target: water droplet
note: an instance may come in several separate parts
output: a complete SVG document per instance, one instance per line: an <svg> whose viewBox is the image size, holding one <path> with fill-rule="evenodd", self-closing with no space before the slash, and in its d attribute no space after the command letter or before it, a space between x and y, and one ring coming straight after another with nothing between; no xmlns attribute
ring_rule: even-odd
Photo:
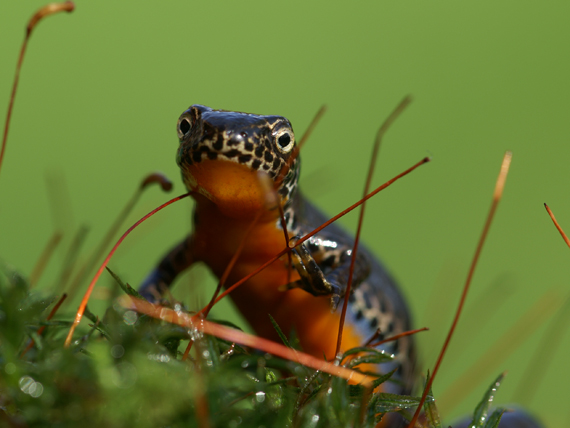
<svg viewBox="0 0 570 428"><path fill-rule="evenodd" d="M25 393L29 393L28 392L31 386L35 383L34 379L29 376L24 376L20 378L19 382L19 386L21 390Z"/></svg>
<svg viewBox="0 0 570 428"><path fill-rule="evenodd" d="M34 398L37 398L41 396L44 390L43 386L40 382L36 382L35 381L33 390L30 390L29 395L30 395Z"/></svg>
<svg viewBox="0 0 570 428"><path fill-rule="evenodd" d="M123 319L126 325L134 325L136 322L138 318L138 316L136 312L129 310L123 314Z"/></svg>
<svg viewBox="0 0 570 428"><path fill-rule="evenodd" d="M154 354L149 352L148 354L147 352L147 358L152 361L154 361L166 363L170 362L171 359L169 355L167 354Z"/></svg>
<svg viewBox="0 0 570 428"><path fill-rule="evenodd" d="M111 355L115 358L120 358L124 355L125 351L122 345L116 344L118 345L114 345L111 349Z"/></svg>
<svg viewBox="0 0 570 428"><path fill-rule="evenodd" d="M203 338L203 333L196 328L192 328L188 329L188 334L192 341L197 341Z"/></svg>
<svg viewBox="0 0 570 428"><path fill-rule="evenodd" d="M264 402L266 397L265 392L261 391L258 391L255 395L257 396L255 397L257 402L260 403Z"/></svg>
<svg viewBox="0 0 570 428"><path fill-rule="evenodd" d="M16 365L13 363L7 363L4 368L5 372L10 375L14 373L15 373L16 369Z"/></svg>

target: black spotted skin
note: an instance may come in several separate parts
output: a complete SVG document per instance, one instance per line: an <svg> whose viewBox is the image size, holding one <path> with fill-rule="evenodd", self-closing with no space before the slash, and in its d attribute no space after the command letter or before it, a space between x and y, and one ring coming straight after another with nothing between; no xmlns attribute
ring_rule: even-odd
<svg viewBox="0 0 570 428"><path fill-rule="evenodd" d="M213 178L215 192L227 187L239 194L241 188L231 178L240 178L250 172L263 172L271 179L279 196L289 236L293 242L324 223L327 218L305 198L298 189L300 159L294 156L295 138L290 122L282 116L266 116L212 109L201 105L193 105L181 115L177 126L180 143L176 158L185 184L196 200L193 233L174 247L144 281L140 289L142 295L152 301L158 300L180 272L196 262L204 262L220 277L236 247L228 244L234 233L242 240L239 229L250 223L255 204L234 211L234 205L245 201L238 199L223 200L203 186L203 182ZM299 278L288 285L283 278L289 278L291 268L287 263L265 276L265 282L252 279L230 294L252 327L262 336L277 340L266 315L271 312L286 332L293 325L306 351L320 357L324 351L318 347L311 349L311 342L303 339L304 331L313 331L312 339L317 342L326 336L330 342L337 324L328 322L326 330L319 330L319 318L337 318L344 297L354 238L333 223L294 249L292 261ZM361 345L379 329L385 338L411 329L410 315L404 299L395 282L380 263L362 244L358 249L353 281L353 290L349 298L345 335L353 346ZM385 388L387 392L406 394L411 393L415 378L415 350L413 337L409 336L383 346L385 351L394 354L393 362L380 365L381 372L397 368L396 382ZM284 245L280 220L275 213L264 220L255 239L246 246L243 255L245 259L257 258L260 266L268 254L276 254ZM501 421L500 428L541 428L540 424L522 410L516 410ZM236 165L237 175L223 175L228 168L221 168L223 178L195 175L202 165L206 171L217 165ZM391 414L383 420L383 426L397 427L406 425L398 415ZM239 269L241 257L233 270L238 270L230 280L238 281L249 270ZM456 426L468 426L469 420L464 420ZM323 296L331 302L323 306ZM259 299L257 294L267 294ZM274 239L265 239L267 234Z"/></svg>
<svg viewBox="0 0 570 428"><path fill-rule="evenodd" d="M197 261L205 261L215 273L220 276L220 269L210 256L206 257L201 251L209 245L204 239L198 252L201 229L207 220L201 209L217 199L210 190L202 187L196 172L203 166L219 162L238 164L251 171L265 172L273 182L279 184L276 190L280 197L289 235L293 241L321 225L327 218L306 199L298 189L300 157L290 160L296 143L290 122L282 116L265 116L212 109L201 105L193 105L182 114L178 122L178 135L180 142L176 159L181 171L183 180L188 189L196 192L195 232L173 249L147 278L141 287L141 294L151 300L158 300L166 287L170 286L177 274ZM357 333L361 345L379 329L385 338L411 329L410 315L404 299L395 282L385 269L364 246L359 246L347 319L347 326ZM333 308L336 318L341 310L336 308L343 301L354 239L333 223L293 251L293 265L299 277L282 290L286 283L278 284L281 293L301 293L322 306L323 296L327 299L327 315ZM391 384L387 391L397 393L410 393L414 379L415 356L414 339L410 336L383 346L386 352L395 354L394 362L382 367L382 372L398 367L398 383ZM263 336L271 335L260 325L266 317L243 313L256 331ZM269 220L272 228L279 231L280 241L276 253L284 246L280 219L276 215ZM285 308L291 318L304 316L295 307ZM289 161L290 168L283 179L278 178ZM246 251L255 251L255 242L247 246ZM234 297L239 308L239 295ZM248 308L241 312L250 312L255 309ZM224 183L213 184L223 187Z"/></svg>

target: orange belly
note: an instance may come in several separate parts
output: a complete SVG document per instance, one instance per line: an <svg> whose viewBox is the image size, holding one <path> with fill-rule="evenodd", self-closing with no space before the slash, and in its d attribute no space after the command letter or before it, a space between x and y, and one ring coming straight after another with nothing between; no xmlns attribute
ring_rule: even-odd
<svg viewBox="0 0 570 428"><path fill-rule="evenodd" d="M319 358L325 355L328 360L334 359L340 316L340 311L331 314L330 298L314 296L301 289L279 290L281 286L287 284L288 280L295 281L300 278L294 269L288 270L287 256L284 256L230 293L230 295L241 313L251 325L258 335L279 342L279 338L269 319L269 314L273 317L283 332L288 336L294 329L304 351ZM196 220L193 245L196 259L205 262L219 278L220 278L242 239L246 239L245 246L225 285L230 286L256 269L286 247L283 231L276 227L275 218L259 222L246 238L245 233L251 223L251 219L238 219L225 217L210 201L199 197L196 209ZM366 339L352 326L346 325L343 336L343 350L362 345Z"/></svg>

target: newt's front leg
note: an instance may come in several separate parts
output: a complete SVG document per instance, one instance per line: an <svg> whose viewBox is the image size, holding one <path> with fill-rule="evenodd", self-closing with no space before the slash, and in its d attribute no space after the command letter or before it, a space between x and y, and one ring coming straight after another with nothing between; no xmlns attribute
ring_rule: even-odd
<svg viewBox="0 0 570 428"><path fill-rule="evenodd" d="M148 275L139 289L139 293L144 297L151 302L156 302L161 300L165 292L170 286L178 274L190 266L195 262L193 253L191 248L192 242L192 236L190 235L177 245L163 258L155 269Z"/></svg>
<svg viewBox="0 0 570 428"><path fill-rule="evenodd" d="M302 279L290 285L291 288L298 287L314 295L331 295L331 310L335 311L341 298L345 296L348 280L352 254L352 247L338 244L334 236L327 237L325 233L316 238L311 238L308 242L296 246L292 251L295 267ZM371 274L369 263L365 255L361 252L356 255L353 282L355 287ZM299 238L295 237L292 242Z"/></svg>

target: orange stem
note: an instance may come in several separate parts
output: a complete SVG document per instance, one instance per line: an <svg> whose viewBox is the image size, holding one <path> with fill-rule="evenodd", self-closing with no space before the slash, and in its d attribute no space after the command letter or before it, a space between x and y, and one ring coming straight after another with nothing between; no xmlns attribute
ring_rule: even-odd
<svg viewBox="0 0 570 428"><path fill-rule="evenodd" d="M225 283L229 274L233 268L244 248L247 239L256 223L257 223L264 212L264 210L259 210L254 219L249 226L232 258L226 267L218 284L215 291L206 308L203 308L199 313L205 318L207 317L211 309L215 303L215 300ZM182 358L182 362L186 360L192 347L193 340L190 340L184 353Z"/></svg>
<svg viewBox="0 0 570 428"><path fill-rule="evenodd" d="M423 327L423 328L407 331L390 337L368 345L368 346L373 347L375 347L385 343L397 340L403 337L409 336L423 331L427 331L430 329L426 327Z"/></svg>
<svg viewBox="0 0 570 428"><path fill-rule="evenodd" d="M332 223L356 208L364 202L372 197L382 190L388 187L396 181L414 170L420 166L430 161L429 156L414 165L387 182L383 184L367 195L362 199L318 227L297 241L294 246L296 246L301 244ZM281 251L254 271L243 278L224 291L216 300L215 304L236 288L254 276L292 249L289 246ZM196 314L202 314L203 309Z"/></svg>
<svg viewBox="0 0 570 428"><path fill-rule="evenodd" d="M436 363L431 376L426 384L420 401L412 419L407 428L413 428L415 425L426 398L438 371L448 346L455 330L465 302L476 266L499 202L501 198L511 161L512 157L512 153L507 151L504 156L499 175L497 179L490 210L474 255L457 309L455 316Z"/></svg>
<svg viewBox="0 0 570 428"><path fill-rule="evenodd" d="M161 205L140 219L125 232L113 247L105 259L89 285L76 314L76 316L67 336L64 346L68 348L71 343L73 333L75 329L80 322L84 313L87 303L97 281L107 265L110 259L124 239L129 235L131 231L135 229L137 226L157 212L177 201L191 195L191 191L180 196L176 197Z"/></svg>
<svg viewBox="0 0 570 428"><path fill-rule="evenodd" d="M281 344L245 333L241 331L208 321L195 315L191 317L185 313L176 311L172 309L152 304L143 300L125 296L122 301L124 307L132 307L139 312L187 328L192 328L204 333L225 340L254 348L288 360L293 361L316 370L320 370L365 386L371 386L372 380L369 376L347 368L339 366L287 347Z"/></svg>
<svg viewBox="0 0 570 428"><path fill-rule="evenodd" d="M279 173L275 182L275 187L278 188L289 171L293 162L298 156L302 147L306 142L314 129L326 111L326 105L323 105L319 110L312 120L307 129L301 138L291 154L288 159L286 163L281 169Z"/></svg>
<svg viewBox="0 0 570 428"><path fill-rule="evenodd" d="M404 98L396 108L384 122L378 130L373 148L367 177L363 194L364 197L368 193L371 183L375 167L382 138L389 127L393 122L411 101L409 96ZM350 296L354 271L355 262L357 257L358 247L364 218L365 208L365 203L362 203L360 210L357 230L351 256L351 260L349 268L349 274L345 294L345 296ZM343 330L346 314L349 298L344 298L339 324L336 350L335 355L339 355L341 347L342 341Z"/></svg>
<svg viewBox="0 0 570 428"><path fill-rule="evenodd" d="M570 247L570 241L559 224L558 223L554 215L551 210L546 203L544 205L555 226L568 246Z"/></svg>
<svg viewBox="0 0 570 428"><path fill-rule="evenodd" d="M12 88L3 135L2 144L0 151L0 169L1 169L8 137L9 127L15 99L16 94L19 81L20 73L28 42L32 32L41 19L52 14L63 11L70 12L74 10L74 4L70 0L63 3L52 3L45 6L38 10L32 17L28 23L26 30L26 34L20 52L16 68L16 71Z"/></svg>

